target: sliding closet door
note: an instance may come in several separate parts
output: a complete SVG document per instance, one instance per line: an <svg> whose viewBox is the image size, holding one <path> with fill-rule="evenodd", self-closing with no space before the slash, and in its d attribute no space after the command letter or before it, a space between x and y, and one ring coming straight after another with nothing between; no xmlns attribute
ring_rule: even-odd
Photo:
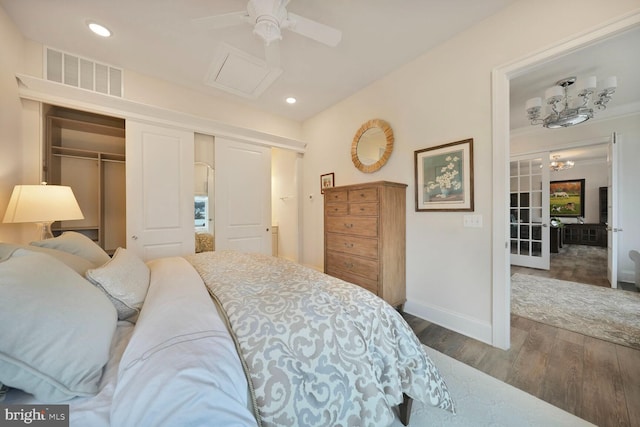
<svg viewBox="0 0 640 427"><path fill-rule="evenodd" d="M271 148L218 137L215 138L215 167L216 171L215 192L216 203L215 208L215 250L232 249L244 252L255 252L271 255L272 240L271 231Z"/></svg>
<svg viewBox="0 0 640 427"><path fill-rule="evenodd" d="M133 250L144 260L167 256L185 255L195 253L193 179L194 169L194 133L183 130L127 120L126 124L127 224L127 248Z"/></svg>

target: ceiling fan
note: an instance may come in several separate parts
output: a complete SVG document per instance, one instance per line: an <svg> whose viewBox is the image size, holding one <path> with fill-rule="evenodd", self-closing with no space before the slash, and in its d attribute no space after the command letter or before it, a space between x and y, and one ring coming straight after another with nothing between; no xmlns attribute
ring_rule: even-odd
<svg viewBox="0 0 640 427"><path fill-rule="evenodd" d="M289 12L285 9L290 0L249 0L247 5L246 10L200 18L193 21L212 29L224 28L246 23L254 26L253 33L262 38L266 47L267 62L279 62L279 54L277 42L282 39L282 29L286 29L324 44L333 47L337 46L341 40L342 32L334 28Z"/></svg>

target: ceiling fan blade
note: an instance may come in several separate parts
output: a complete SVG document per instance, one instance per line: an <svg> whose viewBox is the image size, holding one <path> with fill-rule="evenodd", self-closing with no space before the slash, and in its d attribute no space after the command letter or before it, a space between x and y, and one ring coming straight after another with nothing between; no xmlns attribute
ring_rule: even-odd
<svg viewBox="0 0 640 427"><path fill-rule="evenodd" d="M270 43L265 45L265 57L267 65L272 68L280 68L281 63L280 60L280 45L279 40L275 40Z"/></svg>
<svg viewBox="0 0 640 427"><path fill-rule="evenodd" d="M342 36L342 32L336 29L317 22L292 13L288 13L288 18L283 27L309 38L332 47L336 46L340 43Z"/></svg>
<svg viewBox="0 0 640 427"><path fill-rule="evenodd" d="M245 11L236 12L230 13L199 18L193 19L193 22L209 29L218 29L225 28L249 22L248 21L249 14Z"/></svg>

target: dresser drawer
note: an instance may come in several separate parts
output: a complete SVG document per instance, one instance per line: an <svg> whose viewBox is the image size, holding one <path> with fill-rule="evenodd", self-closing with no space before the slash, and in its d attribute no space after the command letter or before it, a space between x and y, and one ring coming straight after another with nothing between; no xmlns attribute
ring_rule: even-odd
<svg viewBox="0 0 640 427"><path fill-rule="evenodd" d="M348 204L346 203L327 203L325 207L325 213L328 215L347 215L348 213Z"/></svg>
<svg viewBox="0 0 640 427"><path fill-rule="evenodd" d="M374 216L378 216L378 203L349 203L349 215Z"/></svg>
<svg viewBox="0 0 640 427"><path fill-rule="evenodd" d="M358 257L341 253L331 251L327 251L327 271L331 270L334 271L339 270L349 274L360 276L374 281L378 281L378 261Z"/></svg>
<svg viewBox="0 0 640 427"><path fill-rule="evenodd" d="M364 188L366 189L350 190L348 192L348 198L349 202L374 202L378 201L378 192L377 188Z"/></svg>
<svg viewBox="0 0 640 427"><path fill-rule="evenodd" d="M328 232L357 235L358 236L373 237L377 237L378 233L378 217L331 216L326 218L325 231Z"/></svg>
<svg viewBox="0 0 640 427"><path fill-rule="evenodd" d="M370 291L378 296L378 285L377 281L369 279L354 275L344 271L336 269L328 269L326 273L332 276L351 283L359 286Z"/></svg>
<svg viewBox="0 0 640 427"><path fill-rule="evenodd" d="M346 253L370 258L377 259L378 257L378 243L377 239L365 238L348 235L331 233L327 233L325 243L328 250Z"/></svg>
<svg viewBox="0 0 640 427"><path fill-rule="evenodd" d="M345 191L325 191L325 202L344 202L348 201L348 193L345 189Z"/></svg>

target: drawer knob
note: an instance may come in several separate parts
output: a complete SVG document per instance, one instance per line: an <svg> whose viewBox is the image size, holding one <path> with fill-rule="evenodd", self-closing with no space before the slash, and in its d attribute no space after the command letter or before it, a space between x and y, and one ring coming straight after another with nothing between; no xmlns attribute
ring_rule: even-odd
<svg viewBox="0 0 640 427"><path fill-rule="evenodd" d="M353 245L355 244L346 242L344 243L345 247L352 248L355 246Z"/></svg>
<svg viewBox="0 0 640 427"><path fill-rule="evenodd" d="M362 207L361 206L360 211L364 211L366 210Z"/></svg>
<svg viewBox="0 0 640 427"><path fill-rule="evenodd" d="M345 262L344 265L346 268L351 269L353 268L353 263L349 263Z"/></svg>
<svg viewBox="0 0 640 427"><path fill-rule="evenodd" d="M351 224L344 223L346 224L344 224L346 228L352 228L353 226L352 222Z"/></svg>

